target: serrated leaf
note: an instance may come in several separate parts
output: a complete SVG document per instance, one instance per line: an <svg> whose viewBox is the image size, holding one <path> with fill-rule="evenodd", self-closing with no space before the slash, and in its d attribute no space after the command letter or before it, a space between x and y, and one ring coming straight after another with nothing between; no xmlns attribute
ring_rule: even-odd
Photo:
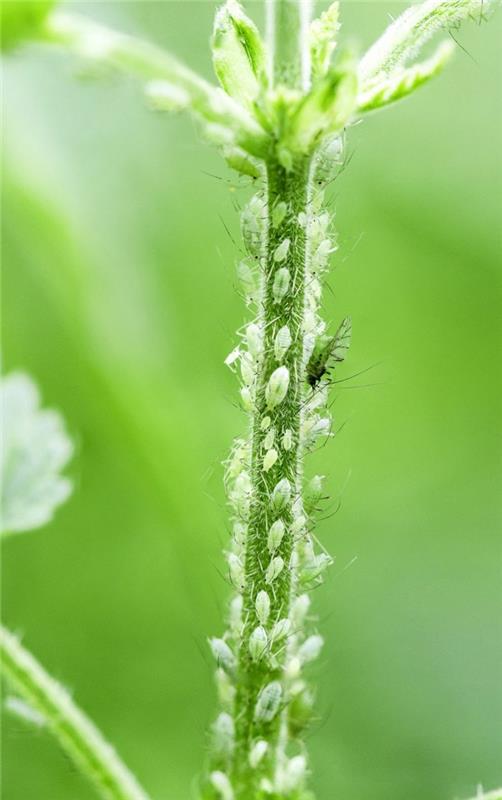
<svg viewBox="0 0 502 800"><path fill-rule="evenodd" d="M321 14L319 18L315 20L311 23L309 35L310 41L311 65L313 79L324 76L329 68L332 55L337 43L336 37L340 28L339 17L339 2L334 2L328 9Z"/></svg>
<svg viewBox="0 0 502 800"><path fill-rule="evenodd" d="M380 75L392 73L414 58L436 32L455 27L468 18L482 20L486 14L495 4L497 0L426 0L426 2L409 7L390 25L379 39L373 44L360 61L359 74L363 90L366 82Z"/></svg>
<svg viewBox="0 0 502 800"><path fill-rule="evenodd" d="M71 481L59 474L73 453L73 446L64 428L64 422L60 414L52 410L41 410L39 394L36 386L28 375L21 373L13 373L1 380L0 392L2 415L2 437L3 441L1 469L2 487L2 510L1 528L3 533L15 533L40 527L50 521L57 507L67 499L72 489Z"/></svg>
<svg viewBox="0 0 502 800"><path fill-rule="evenodd" d="M430 59L408 68L397 71L390 77L378 80L368 86L358 97L358 106L361 111L371 111L386 106L407 96L426 83L441 72L451 57L455 48L453 42L444 41Z"/></svg>

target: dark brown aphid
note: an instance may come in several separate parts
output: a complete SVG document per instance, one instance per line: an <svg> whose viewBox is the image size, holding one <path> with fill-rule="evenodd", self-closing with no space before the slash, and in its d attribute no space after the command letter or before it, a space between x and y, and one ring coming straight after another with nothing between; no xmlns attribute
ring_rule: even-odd
<svg viewBox="0 0 502 800"><path fill-rule="evenodd" d="M315 350L310 359L307 365L306 371L308 384L314 389L330 368L330 360L337 362L342 362L345 358L351 342L352 326L350 317L346 317L341 323L334 336L329 339L322 347Z"/></svg>

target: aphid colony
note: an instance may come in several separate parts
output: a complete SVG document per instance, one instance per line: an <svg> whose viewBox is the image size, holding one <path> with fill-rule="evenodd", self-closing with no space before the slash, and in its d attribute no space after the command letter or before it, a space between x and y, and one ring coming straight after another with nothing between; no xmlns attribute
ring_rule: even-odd
<svg viewBox="0 0 502 800"><path fill-rule="evenodd" d="M267 280L264 252L270 229L277 234L292 215L287 203L278 201L269 212L263 192L255 194L241 213L242 236L248 257L238 265L238 276L248 306L257 308L257 318L242 330L239 344L226 359L226 364L241 374L241 404L252 416L254 428L248 439L237 438L225 466L225 484L233 515L233 531L227 558L229 579L235 591L229 610L229 627L223 637L209 640L217 664L216 681L222 710L212 727L211 766L210 780L218 796L234 797L230 777L237 721L233 715L239 662L244 657L259 665L268 665L263 674L278 677L264 682L257 695L253 714L257 734L287 709L286 727L297 737L309 721L314 697L302 675L304 666L317 658L323 646L322 636L308 631L310 600L307 591L321 581L323 572L332 560L325 552L316 552L310 530L312 517L323 495L322 476L316 476L300 489L279 467L295 446L304 454L332 435L331 417L327 409L329 368L344 358L350 342L350 320L344 320L333 337L326 337L325 324L319 316L322 276L327 267L329 256L336 250L329 213L322 209L324 190L341 158L340 139L335 139L318 156L307 211L298 213L293 222L305 235L310 247L305 278L304 321L300 332L302 412L299 432L283 427L281 410L297 377L291 375L287 356L294 343L290 325L277 323L272 336L273 366L264 387L264 412L257 420L257 377L264 350L264 293L281 318L281 306L295 289L288 259L292 244L286 235L273 250L273 279ZM270 521L265 546L258 557L263 571L260 590L246 585L246 548L249 544L249 520L257 469L265 476L277 469L279 477L267 496L267 517ZM302 753L289 757L284 753L272 777L264 770L260 785L265 794L276 792L286 795L302 785L307 761ZM272 616L276 586L284 569L295 573L288 616ZM251 768L259 771L266 762L270 743L256 735L246 756ZM286 536L293 542L288 563L281 554L281 546ZM256 622L246 638L244 632L251 616ZM252 599L252 608L246 608L244 596Z"/></svg>

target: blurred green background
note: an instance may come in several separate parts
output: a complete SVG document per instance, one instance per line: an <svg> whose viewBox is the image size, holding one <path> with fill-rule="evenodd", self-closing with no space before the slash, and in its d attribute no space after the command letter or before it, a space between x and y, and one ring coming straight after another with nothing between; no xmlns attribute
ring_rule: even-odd
<svg viewBox="0 0 502 800"><path fill-rule="evenodd" d="M236 380L223 363L246 316L233 276L236 249L224 227L239 238L235 206L244 203L250 189L224 167L187 118L154 116L146 107L137 85L33 45L8 56L4 70L3 309L5 370L26 369L40 382L45 403L62 409L78 448L71 467L76 493L49 528L10 540L3 555L4 619L65 685L114 742L156 800L190 799L216 704L206 637L221 631L226 594L221 553L228 527L220 462L246 421L236 406ZM328 320L353 315L354 343L342 376L373 366L368 373L338 386L334 410L339 436L309 461L308 471L327 473L334 514L320 524L320 537L336 559L330 578L314 597L327 648L313 672L319 687L318 718L309 736L314 786L321 800L451 800L502 783L501 423L501 276L502 118L500 50L501 13L486 26L466 26L456 34L463 46L445 75L411 99L349 131L350 164L331 190L340 242L325 303ZM210 76L208 41L214 2L119 2L70 3L92 17L155 39ZM4 718L4 800L86 800L94 795L47 735ZM402 5L381 2L342 2L344 40L367 46ZM248 4L261 20L262 5Z"/></svg>

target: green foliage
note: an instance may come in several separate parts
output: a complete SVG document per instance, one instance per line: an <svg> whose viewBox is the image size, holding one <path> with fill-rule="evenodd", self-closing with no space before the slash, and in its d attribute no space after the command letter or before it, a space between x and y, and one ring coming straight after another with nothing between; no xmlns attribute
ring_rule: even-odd
<svg viewBox="0 0 502 800"><path fill-rule="evenodd" d="M313 694L309 684L310 664L319 657L323 643L303 590L319 587L332 560L311 533L324 497L321 475L303 477L305 455L333 436L326 370L317 369L315 387L309 379L312 353L323 364L344 358L349 344L346 320L333 340L327 339L320 309L324 273L337 244L324 190L343 162L344 129L357 118L358 79L364 92L374 92L359 108L373 108L404 96L438 71L438 60L403 71L404 60L434 29L436 15L444 22L459 19L461 3L446 0L441 4L424 3L409 30L410 48L405 52L401 27L394 41L395 55L387 58L385 41L378 81L365 62L357 68L342 61L329 67L337 19L333 8L317 29L317 44L312 51L317 72L312 83L267 86L262 72L263 50L256 30L234 2L220 10L214 38L215 66L226 94L204 81L166 53L71 15L59 17L52 26L53 39L79 55L95 57L145 81L148 97L165 110L188 108L202 124L205 132L238 171L259 181L256 194L241 215L246 258L240 261L239 273L254 320L239 331L239 342L226 362L240 372L242 404L249 416L250 437L237 439L228 460L225 484L232 513L232 537L226 549L229 581L233 588L226 633L209 641L216 663L216 679L221 709L213 726L207 769L202 781L205 796L222 800L261 798L304 800L308 770L303 737L312 714ZM149 415L132 412L135 430L148 427ZM165 464L150 468L156 480L165 481ZM191 358L183 376L200 367ZM193 497L193 473L186 496ZM186 516L186 499L180 507L180 517ZM272 74L288 75L286 68Z"/></svg>
<svg viewBox="0 0 502 800"><path fill-rule="evenodd" d="M226 4L216 14L213 31L212 44L213 61L215 72L222 86L227 93L246 106L250 106L256 98L265 79L265 55L264 46L257 28L245 13L237 0L227 0Z"/></svg>
<svg viewBox="0 0 502 800"><path fill-rule="evenodd" d="M36 39L40 36L45 19L56 4L57 0L2 0L0 7L1 37L2 50L9 50L28 40Z"/></svg>

